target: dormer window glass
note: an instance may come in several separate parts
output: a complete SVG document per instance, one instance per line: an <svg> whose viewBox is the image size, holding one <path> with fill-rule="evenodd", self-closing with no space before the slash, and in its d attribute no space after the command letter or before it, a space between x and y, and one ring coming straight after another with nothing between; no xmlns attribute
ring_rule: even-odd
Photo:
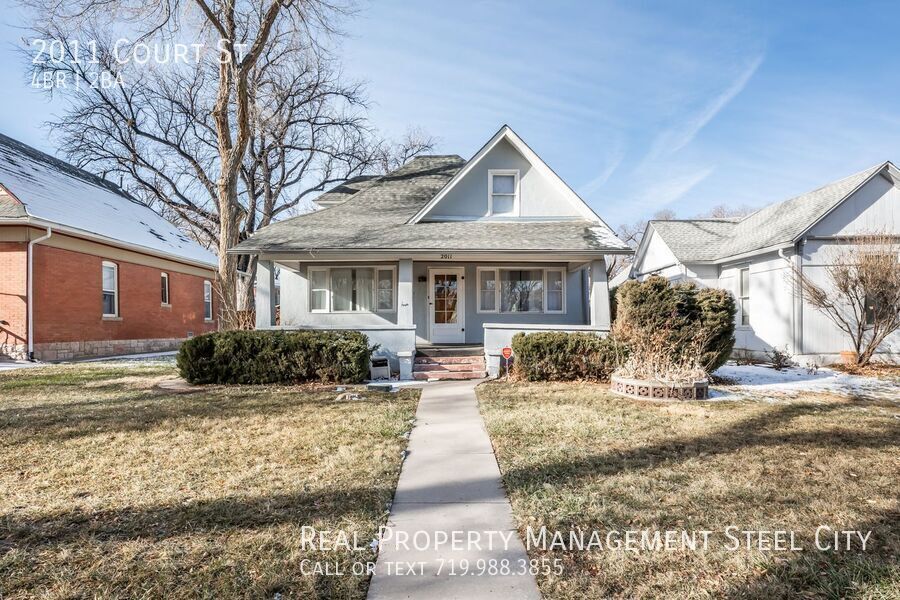
<svg viewBox="0 0 900 600"><path fill-rule="evenodd" d="M489 170L489 183L488 216L519 216L519 170Z"/></svg>

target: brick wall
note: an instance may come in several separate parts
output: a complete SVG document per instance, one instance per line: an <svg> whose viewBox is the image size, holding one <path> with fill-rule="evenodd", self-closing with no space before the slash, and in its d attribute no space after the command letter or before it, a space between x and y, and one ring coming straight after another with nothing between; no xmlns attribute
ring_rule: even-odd
<svg viewBox="0 0 900 600"><path fill-rule="evenodd" d="M71 341L183 339L191 332L195 335L216 329L216 323L204 323L203 286L204 277L169 271L170 307L161 306L160 275L164 269L115 260L118 267L119 297L119 318L114 320L102 318L102 257L38 244L35 249L34 263L35 325L35 343L40 345ZM218 307L214 296L214 317Z"/></svg>
<svg viewBox="0 0 900 600"><path fill-rule="evenodd" d="M12 356L16 358L23 358L26 351L27 306L26 302L27 284L27 244L19 242L0 242L0 355Z"/></svg>

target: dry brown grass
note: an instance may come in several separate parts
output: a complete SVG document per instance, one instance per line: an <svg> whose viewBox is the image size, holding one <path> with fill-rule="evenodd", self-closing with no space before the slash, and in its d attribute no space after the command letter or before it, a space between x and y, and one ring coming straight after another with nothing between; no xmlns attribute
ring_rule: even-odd
<svg viewBox="0 0 900 600"><path fill-rule="evenodd" d="M804 552L726 551L724 534L713 534L708 552L672 551L630 553L610 550L588 552L530 551L533 557L563 558L563 576L538 576L545 598L900 598L900 458L900 403L820 396L773 403L748 401L663 404L636 402L610 395L604 386L581 384L488 383L477 388L481 405L520 529L545 525L552 530L599 530L658 529L723 531L730 524L744 529L795 530ZM813 550L814 529L819 525L874 531L868 552L823 553Z"/></svg>
<svg viewBox="0 0 900 600"><path fill-rule="evenodd" d="M870 363L864 366L847 365L842 363L830 365L830 368L850 374L855 375L859 375L896 381L900 385L900 365L885 363Z"/></svg>
<svg viewBox="0 0 900 600"><path fill-rule="evenodd" d="M163 366L118 367L99 365L20 370L0 375L0 598L123 597L169 598L206 597L319 597L364 598L367 576L302 576L298 565L303 558L336 561L346 568L353 561L374 560L373 552L320 552L300 549L300 526L358 532L363 541L371 539L384 519L394 490L417 397L415 390L389 394L365 393L363 400L336 402L334 388L248 387L217 388L191 395L168 395L150 391L155 381L174 376L173 368Z"/></svg>

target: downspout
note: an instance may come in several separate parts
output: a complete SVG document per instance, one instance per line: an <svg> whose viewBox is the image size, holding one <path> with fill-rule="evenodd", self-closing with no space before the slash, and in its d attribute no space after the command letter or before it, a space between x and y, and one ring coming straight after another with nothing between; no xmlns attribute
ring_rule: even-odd
<svg viewBox="0 0 900 600"><path fill-rule="evenodd" d="M50 238L52 234L52 228L48 226L46 230L46 234L38 238L29 241L27 249L27 296L26 300L27 320L27 352L28 360L34 361L33 308L33 261L34 245Z"/></svg>
<svg viewBox="0 0 900 600"><path fill-rule="evenodd" d="M794 259L786 257L784 248L777 249L778 256L787 262L791 269L792 299L791 303L792 309L792 328L791 337L793 354L803 354L802 327L802 286L799 279L802 275L802 247L804 242L802 241L795 246L795 255Z"/></svg>

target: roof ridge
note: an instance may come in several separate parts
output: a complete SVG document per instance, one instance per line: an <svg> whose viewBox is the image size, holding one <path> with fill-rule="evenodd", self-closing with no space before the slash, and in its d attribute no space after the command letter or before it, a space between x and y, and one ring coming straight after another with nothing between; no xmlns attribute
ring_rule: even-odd
<svg viewBox="0 0 900 600"><path fill-rule="evenodd" d="M648 220L648 223L673 222L724 222L737 223L745 217L697 217L699 218L675 219L654 219Z"/></svg>
<svg viewBox="0 0 900 600"><path fill-rule="evenodd" d="M103 187L133 202L138 202L116 184L103 178L96 174L40 150L16 139L0 133L0 143L15 149L24 154L30 159L50 165L68 175L79 178L87 183Z"/></svg>
<svg viewBox="0 0 900 600"><path fill-rule="evenodd" d="M745 220L754 215L762 211L773 208L806 196L811 195L826 189L837 185L845 181L869 172L876 172L891 163L887 160L858 171L807 191L770 204L765 205L742 218L741 221Z"/></svg>

